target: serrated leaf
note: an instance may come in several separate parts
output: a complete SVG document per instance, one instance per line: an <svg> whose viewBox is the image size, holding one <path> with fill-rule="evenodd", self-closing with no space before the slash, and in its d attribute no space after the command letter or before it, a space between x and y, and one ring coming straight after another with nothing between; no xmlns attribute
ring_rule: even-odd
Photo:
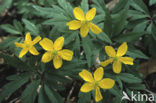
<svg viewBox="0 0 156 103"><path fill-rule="evenodd" d="M10 82L2 87L2 92L0 94L0 101L1 103L3 99L10 94L12 94L14 92L24 84L27 82L30 76L31 75L23 76L21 74L20 78L18 75L17 78L13 78L16 80Z"/></svg>
<svg viewBox="0 0 156 103"><path fill-rule="evenodd" d="M26 88L22 94L21 98L22 102L23 103L34 103L35 100L37 95L37 90L40 83L40 81L39 80L35 80L31 82ZM31 92L31 93L30 94L30 92Z"/></svg>
<svg viewBox="0 0 156 103"><path fill-rule="evenodd" d="M9 33L14 34L21 34L21 31L17 30L16 28L9 24L2 24L0 27L2 29Z"/></svg>
<svg viewBox="0 0 156 103"><path fill-rule="evenodd" d="M52 90L46 85L44 85L44 89L46 94L51 102L54 103L59 103Z"/></svg>
<svg viewBox="0 0 156 103"><path fill-rule="evenodd" d="M120 36L114 39L116 41L121 43L124 42L130 42L134 41L139 40L139 36L140 38L143 34L144 36L144 32L129 32L124 34L123 34Z"/></svg>
<svg viewBox="0 0 156 103"><path fill-rule="evenodd" d="M108 37L106 33L103 32L101 33L98 35L97 34L97 38L105 42L112 44L112 42L109 37Z"/></svg>
<svg viewBox="0 0 156 103"><path fill-rule="evenodd" d="M6 9L10 8L11 4L12 4L12 0L1 0L2 4L1 2L0 9L0 16Z"/></svg>
<svg viewBox="0 0 156 103"><path fill-rule="evenodd" d="M150 0L149 3L150 6L156 4L156 0Z"/></svg>
<svg viewBox="0 0 156 103"><path fill-rule="evenodd" d="M33 32L30 34L37 36L39 35L39 29L35 26L36 25L31 22L25 19L22 19L22 20L25 25L26 29L30 31L31 32Z"/></svg>
<svg viewBox="0 0 156 103"><path fill-rule="evenodd" d="M121 80L127 83L141 83L143 81L139 78L134 76L134 75L127 73L120 73L118 76Z"/></svg>
<svg viewBox="0 0 156 103"><path fill-rule="evenodd" d="M128 50L126 54L133 58L137 58L148 59L148 58L142 51L138 50Z"/></svg>
<svg viewBox="0 0 156 103"><path fill-rule="evenodd" d="M82 0L81 5L82 10L83 10L86 14L89 9L88 0Z"/></svg>

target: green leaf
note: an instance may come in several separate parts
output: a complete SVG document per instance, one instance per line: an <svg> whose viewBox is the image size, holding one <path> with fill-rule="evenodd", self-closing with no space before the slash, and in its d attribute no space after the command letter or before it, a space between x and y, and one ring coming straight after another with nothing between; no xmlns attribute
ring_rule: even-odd
<svg viewBox="0 0 156 103"><path fill-rule="evenodd" d="M3 42L0 43L0 50L2 50L10 48L11 50L12 51L13 51L15 46L14 43L15 42L17 42L20 38L15 37L11 36L9 36L5 39L1 41Z"/></svg>
<svg viewBox="0 0 156 103"><path fill-rule="evenodd" d="M89 44L87 43L90 41L89 38L85 37L87 38L84 38L82 42L82 46L86 56L87 62L89 67L91 67L91 61L92 51Z"/></svg>
<svg viewBox="0 0 156 103"><path fill-rule="evenodd" d="M14 34L22 34L22 32L16 29L16 28L9 24L2 24L0 27L2 29L9 33Z"/></svg>
<svg viewBox="0 0 156 103"><path fill-rule="evenodd" d="M61 101L57 99L57 95L55 95L54 91L50 89L47 85L44 85L44 89L46 94L51 102L54 103L63 103L58 101Z"/></svg>
<svg viewBox="0 0 156 103"><path fill-rule="evenodd" d="M14 92L24 84L27 82L30 76L31 75L19 75L18 77L17 75L15 79L14 77L14 80L7 84L2 87L2 92L0 94L0 103L1 103L4 98L10 94L12 94Z"/></svg>
<svg viewBox="0 0 156 103"><path fill-rule="evenodd" d="M156 0L150 0L149 3L150 6L156 4Z"/></svg>
<svg viewBox="0 0 156 103"><path fill-rule="evenodd" d="M25 19L22 19L22 20L25 25L26 29L30 31L32 34L33 35L38 36L39 34L39 29L35 26L36 25L31 22Z"/></svg>
<svg viewBox="0 0 156 103"><path fill-rule="evenodd" d="M88 0L82 0L81 5L82 10L83 10L86 14L89 9Z"/></svg>
<svg viewBox="0 0 156 103"><path fill-rule="evenodd" d="M143 81L137 77L134 76L134 75L127 73L121 73L118 75L119 79L120 79L125 82L128 83L141 83Z"/></svg>
<svg viewBox="0 0 156 103"><path fill-rule="evenodd" d="M1 1L0 8L0 16L6 9L10 8L11 4L12 4L12 0L1 0L0 3Z"/></svg>
<svg viewBox="0 0 156 103"><path fill-rule="evenodd" d="M29 68L27 64L20 60L19 58L15 57L5 54L0 53L0 58L3 58L5 62L6 63L11 66L16 68L21 71L24 70L28 69Z"/></svg>
<svg viewBox="0 0 156 103"><path fill-rule="evenodd" d="M105 42L112 44L112 42L105 32L100 33L98 36L97 34L97 38Z"/></svg>
<svg viewBox="0 0 156 103"><path fill-rule="evenodd" d="M123 34L120 36L114 39L116 41L121 43L124 42L132 42L140 39L138 38L140 37L145 34L143 33L145 32L129 32L124 34Z"/></svg>
<svg viewBox="0 0 156 103"><path fill-rule="evenodd" d="M38 102L41 103L50 103L50 101L46 94L45 93L43 86L42 86L40 90L39 95Z"/></svg>
<svg viewBox="0 0 156 103"><path fill-rule="evenodd" d="M135 84L131 84L127 85L127 88L134 90L143 90L147 87L143 84L137 84L139 83Z"/></svg>
<svg viewBox="0 0 156 103"><path fill-rule="evenodd" d="M35 80L31 82L26 88L22 94L21 98L22 102L23 103L34 103L35 100L37 95L37 90L40 83L40 81L39 80Z"/></svg>
<svg viewBox="0 0 156 103"><path fill-rule="evenodd" d="M152 30L152 35L155 40L156 40L156 26L153 22L152 24L152 28L151 32Z"/></svg>
<svg viewBox="0 0 156 103"><path fill-rule="evenodd" d="M128 50L126 53L126 54L135 59L135 58L148 59L148 58L142 51L138 50Z"/></svg>
<svg viewBox="0 0 156 103"><path fill-rule="evenodd" d="M79 103L89 103L91 100L91 93L90 92L86 93L79 92L78 97L79 97L78 102Z"/></svg>
<svg viewBox="0 0 156 103"><path fill-rule="evenodd" d="M148 9L146 5L143 1L144 0L131 0L131 6L135 8L135 9L143 12L147 14L149 14L149 13Z"/></svg>
<svg viewBox="0 0 156 103"><path fill-rule="evenodd" d="M114 5L116 6L112 9L112 13L116 13L119 12L124 9L127 5L128 4L130 3L128 1L130 0L119 0L120 1L116 4Z"/></svg>
<svg viewBox="0 0 156 103"><path fill-rule="evenodd" d="M127 23L126 20L127 22L128 12L129 6L127 6L124 10L117 14L112 16L113 20L113 26L112 33L113 37L114 35L118 35L125 27Z"/></svg>

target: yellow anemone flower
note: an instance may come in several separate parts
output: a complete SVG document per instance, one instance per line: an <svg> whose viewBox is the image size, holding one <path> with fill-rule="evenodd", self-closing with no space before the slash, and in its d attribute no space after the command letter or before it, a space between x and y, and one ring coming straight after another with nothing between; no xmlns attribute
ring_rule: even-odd
<svg viewBox="0 0 156 103"><path fill-rule="evenodd" d="M77 20L73 20L67 23L67 26L69 26L69 29L72 30L76 30L80 28L80 33L83 38L86 37L89 31L89 28L93 33L98 34L103 31L96 25L92 23L92 21L96 14L96 8L93 8L86 13L86 17L84 13L80 8L76 7L75 7L73 11L73 13L75 17Z"/></svg>
<svg viewBox="0 0 156 103"><path fill-rule="evenodd" d="M80 89L81 92L89 92L95 89L95 98L96 102L100 101L103 98L100 91L100 88L105 89L110 89L114 86L115 82L115 81L109 78L102 79L104 74L104 71L102 67L99 67L99 69L98 67L94 73L94 78L91 73L86 70L85 69L80 72L79 75L82 79L86 81L88 83L84 83Z"/></svg>
<svg viewBox="0 0 156 103"><path fill-rule="evenodd" d="M105 50L107 54L107 55L111 58L105 61L100 63L103 67L104 67L113 62L113 71L118 74L119 73L121 72L122 64L120 63L128 64L129 65L133 65L133 58L129 57L121 57L124 56L126 54L128 47L126 42L122 43L124 44L121 44L117 51L117 54L115 50L112 46L105 46Z"/></svg>
<svg viewBox="0 0 156 103"><path fill-rule="evenodd" d="M16 47L20 47L23 48L20 53L19 56L19 58L22 58L29 50L30 53L34 55L38 55L39 53L34 46L34 45L40 41L42 39L40 38L42 37L38 36L32 41L30 33L27 33L25 37L25 39L24 43L19 43L15 42Z"/></svg>
<svg viewBox="0 0 156 103"><path fill-rule="evenodd" d="M62 65L62 59L69 61L71 61L73 56L73 51L67 49L63 49L62 51L62 48L64 44L64 37L60 37L54 42L47 38L45 38L38 43L42 46L43 49L47 51L47 52L44 53L42 57L42 62L46 63L51 61L53 58L53 63L55 68L57 69L61 67Z"/></svg>

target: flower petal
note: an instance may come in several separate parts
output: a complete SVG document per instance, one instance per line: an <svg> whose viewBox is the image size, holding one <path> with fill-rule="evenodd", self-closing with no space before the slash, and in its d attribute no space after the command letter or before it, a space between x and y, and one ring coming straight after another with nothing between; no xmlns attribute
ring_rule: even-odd
<svg viewBox="0 0 156 103"><path fill-rule="evenodd" d="M73 51L66 49L62 49L64 50L59 51L59 54L64 60L71 61L73 56Z"/></svg>
<svg viewBox="0 0 156 103"><path fill-rule="evenodd" d="M120 57L120 61L124 63L125 64L133 65L133 58L129 57Z"/></svg>
<svg viewBox="0 0 156 103"><path fill-rule="evenodd" d="M92 23L89 23L89 27L93 33L98 34L102 32L101 28L100 28L96 25Z"/></svg>
<svg viewBox="0 0 156 103"><path fill-rule="evenodd" d="M38 55L39 53L33 45L29 50L30 53L34 55Z"/></svg>
<svg viewBox="0 0 156 103"><path fill-rule="evenodd" d="M80 28L81 26L81 22L77 20L73 20L67 23L67 25L68 25L70 30L76 30Z"/></svg>
<svg viewBox="0 0 156 103"><path fill-rule="evenodd" d="M19 56L19 58L22 58L28 51L28 49L24 48L23 48L20 53Z"/></svg>
<svg viewBox="0 0 156 103"><path fill-rule="evenodd" d="M52 60L53 58L52 52L45 52L43 55L41 61L42 59L42 62L46 63Z"/></svg>
<svg viewBox="0 0 156 103"><path fill-rule="evenodd" d="M42 39L40 38L42 37L38 36L33 40L33 45L37 43Z"/></svg>
<svg viewBox="0 0 156 103"><path fill-rule="evenodd" d="M63 63L62 62L62 58L58 56L55 56L53 60L53 62L55 69L59 69L62 65Z"/></svg>
<svg viewBox="0 0 156 103"><path fill-rule="evenodd" d="M80 89L81 92L89 92L94 89L94 85L91 83L85 83L85 85L84 83Z"/></svg>
<svg viewBox="0 0 156 103"><path fill-rule="evenodd" d="M85 70L82 70L79 74L80 77L84 80L88 82L94 82L94 79L91 73L84 69Z"/></svg>
<svg viewBox="0 0 156 103"><path fill-rule="evenodd" d="M89 28L87 24L82 24L81 28L80 29L80 33L83 38L85 38L87 35L89 31Z"/></svg>
<svg viewBox="0 0 156 103"><path fill-rule="evenodd" d="M104 79L99 82L99 86L104 89L109 89L113 88L113 87L115 83L115 81L109 78L106 78Z"/></svg>
<svg viewBox="0 0 156 103"><path fill-rule="evenodd" d="M96 8L93 8L89 10L86 14L86 18L89 22L90 21L95 17L96 13Z"/></svg>
<svg viewBox="0 0 156 103"><path fill-rule="evenodd" d="M19 47L23 48L23 44L15 42L15 46L18 47Z"/></svg>
<svg viewBox="0 0 156 103"><path fill-rule="evenodd" d="M113 64L113 69L114 73L115 73L119 74L121 71L122 64L121 63L118 59L117 61L114 61Z"/></svg>
<svg viewBox="0 0 156 103"><path fill-rule="evenodd" d="M105 46L105 50L108 56L111 57L115 57L116 56L116 52L114 48L111 46Z"/></svg>
<svg viewBox="0 0 156 103"><path fill-rule="evenodd" d="M102 94L101 96L100 88L98 87L96 87L96 93L95 98L96 102L97 102L103 99Z"/></svg>
<svg viewBox="0 0 156 103"><path fill-rule="evenodd" d="M113 62L113 58L111 58L105 61L100 63L101 66L105 67L109 64Z"/></svg>
<svg viewBox="0 0 156 103"><path fill-rule="evenodd" d="M128 47L126 42L122 43L124 44L121 44L117 51L117 56L122 56L126 54Z"/></svg>
<svg viewBox="0 0 156 103"><path fill-rule="evenodd" d="M83 11L81 11L83 10L77 7L75 7L73 11L73 13L76 19L80 20L82 20L80 21L85 20L85 15Z"/></svg>
<svg viewBox="0 0 156 103"><path fill-rule="evenodd" d="M101 80L104 74L104 71L102 67L99 67L99 69L98 67L94 73L94 77L95 81L97 81Z"/></svg>
<svg viewBox="0 0 156 103"><path fill-rule="evenodd" d="M42 47L44 49L48 51L49 49L49 51L53 50L53 43L50 39L46 38L44 38L44 39L39 42L39 43Z"/></svg>
<svg viewBox="0 0 156 103"><path fill-rule="evenodd" d="M59 50L61 50L64 44L64 37L62 36L57 39L56 40L54 43L54 49L58 51Z"/></svg>
<svg viewBox="0 0 156 103"><path fill-rule="evenodd" d="M27 33L25 36L25 42L29 42L32 41L30 33Z"/></svg>

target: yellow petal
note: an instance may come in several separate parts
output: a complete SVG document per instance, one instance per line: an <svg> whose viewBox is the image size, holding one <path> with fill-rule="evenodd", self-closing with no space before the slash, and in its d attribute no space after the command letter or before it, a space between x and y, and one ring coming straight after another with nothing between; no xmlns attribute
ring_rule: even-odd
<svg viewBox="0 0 156 103"><path fill-rule="evenodd" d="M42 57L42 62L46 63L51 61L53 58L52 52L45 52Z"/></svg>
<svg viewBox="0 0 156 103"><path fill-rule="evenodd" d="M62 49L64 50L59 51L59 54L64 60L71 61L73 56L73 51L66 49Z"/></svg>
<svg viewBox="0 0 156 103"><path fill-rule="evenodd" d="M124 63L125 64L133 65L133 58L129 57L120 57L120 61Z"/></svg>
<svg viewBox="0 0 156 103"><path fill-rule="evenodd" d="M85 83L85 85L84 83L80 89L81 92L89 92L94 89L94 85L91 83Z"/></svg>
<svg viewBox="0 0 156 103"><path fill-rule="evenodd" d="M105 67L109 64L113 62L113 59L111 58L105 61L100 63L101 66Z"/></svg>
<svg viewBox="0 0 156 103"><path fill-rule="evenodd" d="M114 61L113 64L113 69L114 73L120 74L119 73L121 72L121 68L122 66L120 61L118 60L116 61Z"/></svg>
<svg viewBox="0 0 156 103"><path fill-rule="evenodd" d="M99 67L99 69L98 67L94 73L94 79L97 81L101 80L104 74L104 71L102 67Z"/></svg>
<svg viewBox="0 0 156 103"><path fill-rule="evenodd" d="M20 53L19 56L19 58L22 58L28 51L28 49L24 48L23 48Z"/></svg>
<svg viewBox="0 0 156 103"><path fill-rule="evenodd" d="M99 82L99 86L104 89L109 89L113 88L113 87L115 83L115 81L109 78L106 78L104 79Z"/></svg>
<svg viewBox="0 0 156 103"><path fill-rule="evenodd" d="M85 38L87 35L89 31L89 28L87 24L83 24L80 29L80 33L83 38Z"/></svg>
<svg viewBox="0 0 156 103"><path fill-rule="evenodd" d="M82 20L80 21L85 20L85 16L83 11L81 11L83 10L77 7L75 7L73 11L73 13L76 19L80 20Z"/></svg>
<svg viewBox="0 0 156 103"><path fill-rule="evenodd" d="M73 20L67 23L67 25L68 25L70 30L76 30L80 28L81 26L81 22L77 20Z"/></svg>
<svg viewBox="0 0 156 103"><path fill-rule="evenodd" d="M44 39L39 42L39 43L42 47L44 49L48 51L49 49L49 51L53 50L53 43L50 39L46 38L44 38Z"/></svg>
<svg viewBox="0 0 156 103"><path fill-rule="evenodd" d="M32 41L30 33L27 33L25 37L25 42L29 42Z"/></svg>
<svg viewBox="0 0 156 103"><path fill-rule="evenodd" d="M30 53L34 55L38 55L39 53L33 45L29 50Z"/></svg>
<svg viewBox="0 0 156 103"><path fill-rule="evenodd" d="M58 56L55 56L53 60L53 62L55 69L59 69L62 65L62 58Z"/></svg>
<svg viewBox="0 0 156 103"><path fill-rule="evenodd" d="M105 46L105 50L106 52L109 57L115 57L116 55L115 49L111 46Z"/></svg>
<svg viewBox="0 0 156 103"><path fill-rule="evenodd" d="M23 44L15 42L15 46L18 47L19 47L23 48Z"/></svg>
<svg viewBox="0 0 156 103"><path fill-rule="evenodd" d="M59 50L61 50L64 44L64 37L62 36L57 39L56 40L54 43L54 49L58 51Z"/></svg>
<svg viewBox="0 0 156 103"><path fill-rule="evenodd" d="M101 28L100 28L96 25L92 23L89 23L89 27L93 33L98 34L102 32Z"/></svg>
<svg viewBox="0 0 156 103"><path fill-rule="evenodd" d="M117 56L122 56L126 54L128 47L126 42L122 43L124 44L121 44L117 51Z"/></svg>
<svg viewBox="0 0 156 103"><path fill-rule="evenodd" d="M38 36L33 40L33 45L37 43L42 39L40 38L42 37Z"/></svg>
<svg viewBox="0 0 156 103"><path fill-rule="evenodd" d="M86 14L86 18L89 22L90 21L95 17L96 13L96 8L93 8L89 10Z"/></svg>
<svg viewBox="0 0 156 103"><path fill-rule="evenodd" d="M80 77L84 80L88 82L94 82L94 81L93 77L91 73L84 69L85 70L82 70L79 74Z"/></svg>
<svg viewBox="0 0 156 103"><path fill-rule="evenodd" d="M103 99L102 94L101 96L100 88L98 87L96 87L96 93L95 98L96 102L97 102Z"/></svg>

